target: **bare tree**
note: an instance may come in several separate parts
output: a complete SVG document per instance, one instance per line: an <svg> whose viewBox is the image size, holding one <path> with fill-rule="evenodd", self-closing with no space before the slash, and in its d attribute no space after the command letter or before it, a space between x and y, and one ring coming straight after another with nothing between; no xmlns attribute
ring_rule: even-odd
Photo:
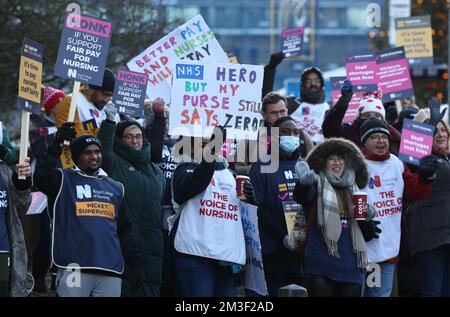
<svg viewBox="0 0 450 317"><path fill-rule="evenodd" d="M44 53L43 81L57 88L69 90L72 83L54 76L54 70L66 7L70 2L47 0L3 0L0 6L0 42L1 46L0 55L0 96L1 118L8 121L10 111L17 108L17 101L18 77L21 45L25 36L45 45ZM82 13L111 21L113 30L109 52L107 66L113 69L126 68L126 62L163 36L174 26L167 22L166 7L158 0L136 0L130 1L108 0L78 0ZM179 22L174 20L174 24Z"/></svg>

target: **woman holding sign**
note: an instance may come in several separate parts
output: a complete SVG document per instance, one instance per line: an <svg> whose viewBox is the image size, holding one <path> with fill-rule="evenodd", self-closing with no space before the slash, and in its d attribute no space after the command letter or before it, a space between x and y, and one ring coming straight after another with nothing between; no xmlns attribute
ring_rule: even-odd
<svg viewBox="0 0 450 317"><path fill-rule="evenodd" d="M409 246L416 265L422 276L423 283L422 288L422 296L450 296L450 180L449 143L450 127L443 119L446 110L440 113L440 101L434 97L429 103L430 111L429 117L423 110L416 116L416 120L437 126L433 140L431 157L427 159L429 165L435 168L435 173L431 174L434 179L432 185L431 193L424 200L414 203L409 210L410 219L408 228Z"/></svg>
<svg viewBox="0 0 450 317"><path fill-rule="evenodd" d="M262 163L261 160L251 165L250 177L255 189L256 196L258 203L258 221L263 259L264 270L269 296L278 296L278 288L292 284L304 285L304 280L300 256L292 251L286 243L288 228L292 227L289 219L299 211L300 205L294 201L292 195L295 184L298 180L294 174L295 166L302 150L300 146L300 130L295 120L288 116L280 118L273 123L273 128L279 128L279 156L275 158L279 160L279 169L274 173L261 173L262 165L271 164L271 162Z"/></svg>
<svg viewBox="0 0 450 317"><path fill-rule="evenodd" d="M316 146L306 159L297 163L295 169L299 180L294 190L294 199L303 205L308 223L310 228L305 249L305 271L307 275L307 286L309 295L315 297L359 297L361 293L361 279L367 264L367 251L365 242L378 237L379 230L371 219L373 213L370 209L366 210L366 220L362 219L354 206L354 201L360 202L364 197L359 191L367 185L369 178L367 166L360 151L352 142L339 138L332 138ZM364 199L359 206L366 207Z"/></svg>

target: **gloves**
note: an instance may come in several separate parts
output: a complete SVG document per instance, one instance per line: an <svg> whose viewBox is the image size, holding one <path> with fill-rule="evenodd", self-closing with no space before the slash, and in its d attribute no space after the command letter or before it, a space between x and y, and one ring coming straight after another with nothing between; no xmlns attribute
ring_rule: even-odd
<svg viewBox="0 0 450 317"><path fill-rule="evenodd" d="M115 121L116 114L118 113L118 110L114 104L110 100L105 107L104 109L105 113L107 119L111 121Z"/></svg>
<svg viewBox="0 0 450 317"><path fill-rule="evenodd" d="M256 199L255 192L253 186L250 182L246 181L243 185L243 191L245 195L245 202L249 203L250 204L256 205Z"/></svg>
<svg viewBox="0 0 450 317"><path fill-rule="evenodd" d="M435 179L436 175L437 162L435 157L431 155L423 157L420 161L419 170L419 180L423 183L428 183Z"/></svg>
<svg viewBox="0 0 450 317"><path fill-rule="evenodd" d="M8 149L4 146L1 144L0 145L0 160L4 160L5 156L8 154Z"/></svg>
<svg viewBox="0 0 450 317"><path fill-rule="evenodd" d="M155 117L160 118L165 118L165 103L163 99L161 98L157 98L153 101L152 106L152 107Z"/></svg>
<svg viewBox="0 0 450 317"><path fill-rule="evenodd" d="M268 65L274 68L281 63L284 58L285 57L283 52L276 52L278 53L271 54L270 60Z"/></svg>
<svg viewBox="0 0 450 317"><path fill-rule="evenodd" d="M293 251L294 250L290 243L290 241L292 244L292 240L291 242L290 240L288 235L285 235L284 240L283 238L283 243L286 248L290 251Z"/></svg>
<svg viewBox="0 0 450 317"><path fill-rule="evenodd" d="M428 101L428 105L430 110L430 117L429 124L436 126L443 118L447 109L445 109L441 112L440 113L441 100L435 97L433 97Z"/></svg>
<svg viewBox="0 0 450 317"><path fill-rule="evenodd" d="M70 142L76 137L76 133L73 122L66 122L59 128L58 129L56 133L55 138L51 146L50 146L53 150L60 151L64 145L64 141L68 140Z"/></svg>
<svg viewBox="0 0 450 317"><path fill-rule="evenodd" d="M310 169L309 165L304 161L298 161L295 166L295 171L299 179L299 183L306 186L311 185L317 182L318 177L316 173Z"/></svg>
<svg viewBox="0 0 450 317"><path fill-rule="evenodd" d="M367 242L373 239L373 238L378 239L379 237L379 233L383 232L382 231L381 229L376 226L380 224L380 221L372 220L368 220L370 221L357 221L364 238L365 241Z"/></svg>
<svg viewBox="0 0 450 317"><path fill-rule="evenodd" d="M345 80L343 86L341 90L341 95L346 98L351 98L353 94L353 87L351 81L347 80Z"/></svg>

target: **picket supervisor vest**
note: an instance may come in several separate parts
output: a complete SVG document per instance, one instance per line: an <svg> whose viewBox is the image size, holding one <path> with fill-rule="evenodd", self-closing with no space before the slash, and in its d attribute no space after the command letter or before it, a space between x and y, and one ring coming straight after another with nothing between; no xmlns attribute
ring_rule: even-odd
<svg viewBox="0 0 450 317"><path fill-rule="evenodd" d="M231 172L227 169L215 171L209 185L205 191L190 200L180 208L182 208L178 228L175 237L174 245L176 250L181 253L230 262L244 265L246 261L245 241L240 208L240 203L236 193L236 182Z"/></svg>
<svg viewBox="0 0 450 317"><path fill-rule="evenodd" d="M97 177L85 175L78 171L67 169L59 169L62 174L61 186L54 204L53 223L52 256L53 263L60 268L74 267L78 266L81 269L95 269L120 274L124 271L124 264L117 229L117 221L120 204L124 194L124 189L122 184L108 177L101 176Z"/></svg>
<svg viewBox="0 0 450 317"><path fill-rule="evenodd" d="M368 259L369 263L379 263L394 258L399 254L401 231L402 198L404 189L403 173L404 169L403 163L395 156L391 154L389 159L382 161L376 161L366 160L370 174L369 184L366 189L368 194L368 203L373 205L377 211L374 220L381 221L379 226L382 231L377 239L372 239L366 243Z"/></svg>

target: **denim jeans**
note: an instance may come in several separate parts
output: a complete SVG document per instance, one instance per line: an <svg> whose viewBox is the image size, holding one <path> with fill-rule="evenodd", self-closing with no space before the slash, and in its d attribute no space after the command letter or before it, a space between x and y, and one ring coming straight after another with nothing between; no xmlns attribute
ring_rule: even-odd
<svg viewBox="0 0 450 317"><path fill-rule="evenodd" d="M417 268L421 274L423 283L421 293L422 296L433 297L450 297L450 245L444 245L433 250L417 253L414 258L415 263Z"/></svg>
<svg viewBox="0 0 450 317"><path fill-rule="evenodd" d="M367 280L364 281L364 292L363 297L390 297L392 292L393 282L396 265L396 263L383 262L378 264L380 267L380 287L369 287L367 284ZM369 276L372 273L368 272Z"/></svg>
<svg viewBox="0 0 450 317"><path fill-rule="evenodd" d="M200 257L181 254L177 254L175 257L175 262L179 283L181 287L182 296L191 297L236 297L236 289L234 280L234 276L229 266L220 265L220 261Z"/></svg>

